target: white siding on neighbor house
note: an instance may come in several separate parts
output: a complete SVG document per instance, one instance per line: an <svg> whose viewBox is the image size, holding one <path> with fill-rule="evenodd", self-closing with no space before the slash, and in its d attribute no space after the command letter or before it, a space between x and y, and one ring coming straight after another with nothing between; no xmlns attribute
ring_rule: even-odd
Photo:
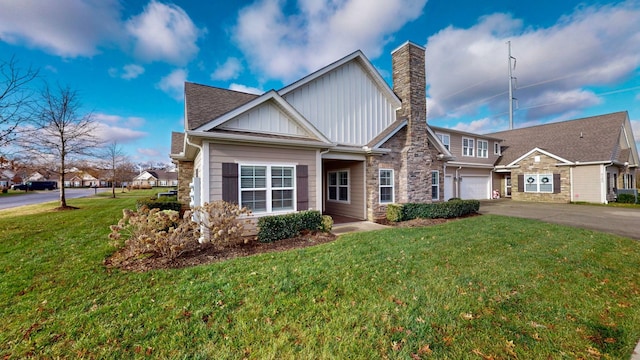
<svg viewBox="0 0 640 360"><path fill-rule="evenodd" d="M598 203L603 202L601 171L602 165L590 165L588 166L579 166L572 168L572 184L571 201L582 202L589 202Z"/></svg>
<svg viewBox="0 0 640 360"><path fill-rule="evenodd" d="M275 164L308 165L308 194L309 208L319 210L316 200L316 189L317 179L316 161L317 151L315 150L290 148L280 148L257 146L229 144L219 144L213 143L209 145L210 154L209 163L210 170L208 184L210 196L209 201L222 200L222 163L255 164ZM307 209L296 209L299 210L309 210Z"/></svg>
<svg viewBox="0 0 640 360"><path fill-rule="evenodd" d="M385 95L357 62L352 61L284 95L285 99L330 140L337 143L362 146L366 144L395 121L395 107L392 100Z"/></svg>
<svg viewBox="0 0 640 360"><path fill-rule="evenodd" d="M268 101L249 111L226 122L217 128L228 130L241 131L246 131L270 134L287 135L311 138L311 136L300 126L296 122L292 120L272 101Z"/></svg>

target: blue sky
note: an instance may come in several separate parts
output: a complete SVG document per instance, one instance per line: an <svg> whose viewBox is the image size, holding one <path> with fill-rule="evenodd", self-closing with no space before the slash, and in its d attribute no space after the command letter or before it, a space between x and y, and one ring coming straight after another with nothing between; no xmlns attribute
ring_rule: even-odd
<svg viewBox="0 0 640 360"><path fill-rule="evenodd" d="M457 0L260 0L256 1L40 0L0 0L0 58L5 61L13 54L22 66L40 67L43 79L68 85L79 91L85 110L93 112L104 140L118 140L134 161L169 161L170 132L183 130L183 82L187 81L256 93L282 87L360 48L387 81L391 84L391 51L408 40L426 46L428 123L482 134L508 128L507 61L507 40L512 42L512 55L518 59L513 75L517 77L515 127L628 110L638 144L640 140L640 1L507 0L479 1Z"/></svg>

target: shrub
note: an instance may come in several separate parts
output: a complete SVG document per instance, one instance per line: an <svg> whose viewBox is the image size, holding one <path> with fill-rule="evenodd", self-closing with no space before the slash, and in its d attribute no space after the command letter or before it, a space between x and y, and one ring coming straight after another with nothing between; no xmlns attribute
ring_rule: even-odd
<svg viewBox="0 0 640 360"><path fill-rule="evenodd" d="M191 249L197 247L197 229L193 222L188 219L180 219L179 212L171 210L150 209L144 206L137 211L123 209L123 217L117 224L110 227L111 231L109 238L115 241L116 246L124 249L115 260L116 264L132 259L147 256L158 256L172 259Z"/></svg>
<svg viewBox="0 0 640 360"><path fill-rule="evenodd" d="M246 215L250 215L251 211L245 207L241 208L237 205L220 200L197 207L184 216L190 216L199 224L202 229L201 235L199 241L202 243L208 243L219 248L238 242L243 236L244 225L249 220L241 220L240 217Z"/></svg>
<svg viewBox="0 0 640 360"><path fill-rule="evenodd" d="M402 221L403 213L403 206L400 204L388 204L386 210L386 219L392 222L397 222Z"/></svg>
<svg viewBox="0 0 640 360"><path fill-rule="evenodd" d="M261 242L271 242L298 236L303 230L314 231L323 230L323 219L321 213L315 210L304 211L282 215L269 216L261 217L258 221L258 240Z"/></svg>
<svg viewBox="0 0 640 360"><path fill-rule="evenodd" d="M8 188L6 187L2 187L2 190L1 190L3 194L9 193L8 192Z"/></svg>
<svg viewBox="0 0 640 360"><path fill-rule="evenodd" d="M616 201L620 203L628 203L632 204L636 203L636 199L635 195L631 194L619 194Z"/></svg>
<svg viewBox="0 0 640 360"><path fill-rule="evenodd" d="M322 220L321 231L326 232L330 232L332 229L334 222L331 216L327 215L323 215L322 218Z"/></svg>
<svg viewBox="0 0 640 360"><path fill-rule="evenodd" d="M162 210L167 210L180 211L182 207L182 203L178 202L175 197L161 197L160 199L154 198L140 199L136 201L136 206L139 211L144 205L150 209L156 208Z"/></svg>
<svg viewBox="0 0 640 360"><path fill-rule="evenodd" d="M392 222L405 221L420 218L453 218L468 215L477 212L481 203L477 200L452 200L452 201L437 203L411 203L400 205L391 205L387 206L387 219Z"/></svg>

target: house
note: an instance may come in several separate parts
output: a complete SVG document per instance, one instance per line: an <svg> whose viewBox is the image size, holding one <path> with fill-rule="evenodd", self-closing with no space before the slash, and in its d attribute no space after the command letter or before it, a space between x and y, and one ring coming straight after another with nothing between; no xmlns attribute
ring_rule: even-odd
<svg viewBox="0 0 640 360"><path fill-rule="evenodd" d="M0 188L7 188L14 184L15 176L16 176L15 172L9 169L0 169Z"/></svg>
<svg viewBox="0 0 640 360"><path fill-rule="evenodd" d="M454 157L444 164L444 199L456 198L469 199L489 199L493 197L492 178L495 164L501 156L501 144L502 140L496 137L475 134L446 128L431 126L436 135Z"/></svg>
<svg viewBox="0 0 640 360"><path fill-rule="evenodd" d="M177 164L179 177L178 194L180 200L193 206L217 200L225 200L250 208L255 216L313 209L329 214L352 218L373 220L384 217L387 204L405 202L427 202L444 200L444 164L453 156L426 124L425 49L408 41L392 52L393 88L388 85L361 51L355 52L277 91L272 90L260 95L255 95L192 83L185 83L185 117L184 132L172 134L171 159Z"/></svg>
<svg viewBox="0 0 640 360"><path fill-rule="evenodd" d="M140 174L133 178L132 184L135 186L167 187L172 186L178 186L178 176L176 172L160 170L144 170Z"/></svg>
<svg viewBox="0 0 640 360"><path fill-rule="evenodd" d="M615 199L619 189L635 189L636 185L635 175L640 163L627 111L614 113L493 133L490 137L502 139L501 148L501 156L495 164L492 180L495 188L499 190L503 196L509 196L515 200L558 202L583 202L606 203Z"/></svg>

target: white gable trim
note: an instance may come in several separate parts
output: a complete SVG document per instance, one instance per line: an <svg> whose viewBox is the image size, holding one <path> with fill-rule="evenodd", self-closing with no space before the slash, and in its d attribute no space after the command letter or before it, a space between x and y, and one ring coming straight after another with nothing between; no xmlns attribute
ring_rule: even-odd
<svg viewBox="0 0 640 360"><path fill-rule="evenodd" d="M506 167L510 167L514 166L518 163L524 159L528 157L535 152L539 152L545 155L555 159L566 165L570 165L574 164L573 162L556 155L549 152L536 147L507 165L506 166Z"/></svg>
<svg viewBox="0 0 640 360"><path fill-rule="evenodd" d="M361 51L359 50L317 71L281 89L277 92L282 96L295 90L336 69L351 61L355 61L361 65L367 74L371 77L374 82L385 95L397 108L401 107L401 101L374 67L371 63Z"/></svg>
<svg viewBox="0 0 640 360"><path fill-rule="evenodd" d="M400 124L397 125L395 129L394 129L387 135L382 139L373 145L372 149L377 149L379 148L387 141L396 134L409 123L408 122L407 120L403 120Z"/></svg>
<svg viewBox="0 0 640 360"><path fill-rule="evenodd" d="M276 92L273 90L270 91L242 106L225 114L211 122L203 125L193 131L208 131L214 129L227 122L267 102L268 101L272 101L284 111L286 115L299 125L306 131L314 136L320 141L331 145L331 141L328 139L307 120L294 108Z"/></svg>
<svg viewBox="0 0 640 360"><path fill-rule="evenodd" d="M448 150L447 150L445 146L436 135L433 131L430 126L427 125L428 136L429 136L431 140L439 151L443 156L443 158L452 159L454 158L453 154Z"/></svg>

